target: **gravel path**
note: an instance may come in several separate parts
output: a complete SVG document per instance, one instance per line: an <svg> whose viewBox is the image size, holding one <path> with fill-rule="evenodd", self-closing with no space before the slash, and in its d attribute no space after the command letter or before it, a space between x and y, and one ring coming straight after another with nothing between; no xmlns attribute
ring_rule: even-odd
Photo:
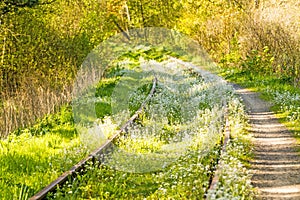
<svg viewBox="0 0 300 200"><path fill-rule="evenodd" d="M249 117L251 127L249 131L253 134L254 154L255 154L253 162L251 161L253 177L252 182L253 186L257 188L259 193L256 199L300 199L300 156L296 149L299 147L292 135L285 126L278 122L278 120L270 110L270 104L260 99L258 94L251 92L246 89L243 89L237 85L233 85L237 93L243 98Z"/></svg>

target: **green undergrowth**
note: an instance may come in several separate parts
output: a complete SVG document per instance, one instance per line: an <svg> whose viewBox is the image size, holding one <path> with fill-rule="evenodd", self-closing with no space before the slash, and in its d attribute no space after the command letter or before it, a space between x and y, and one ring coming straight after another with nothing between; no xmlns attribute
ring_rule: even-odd
<svg viewBox="0 0 300 200"><path fill-rule="evenodd" d="M21 129L16 130L6 138L0 140L0 186L1 190L0 195L0 199L27 199L32 196L59 176L64 172L69 169L80 160L87 156L91 149L86 146L83 142L83 138L79 135L74 122L72 108L69 104L61 107L57 113L53 114L49 114L42 118L37 120L34 125ZM109 98L117 81L117 75L112 77L103 79L96 87L95 97L102 97L103 100L95 103L95 110L98 117L101 118L111 114L110 104L106 102Z"/></svg>
<svg viewBox="0 0 300 200"><path fill-rule="evenodd" d="M31 196L43 187L59 176L63 172L71 167L79 158L83 158L85 156L85 152L80 147L80 142L73 124L72 121L72 115L70 107L65 106L56 114L48 115L37 123L31 127L17 131L11 134L5 139L0 141L0 184L1 190L0 195L0 199L25 199L26 196ZM70 156L66 156L68 152Z"/></svg>
<svg viewBox="0 0 300 200"><path fill-rule="evenodd" d="M227 148L227 154L221 158L225 166L217 189L208 193L214 198L245 199L252 199L253 191L250 182L250 176L247 167L251 154L251 148L248 135L245 130L246 122L243 106L233 94L229 87L210 76L211 80L206 80L199 74L190 74L189 70L173 73L165 66L164 73L157 73L158 83L155 94L138 118L128 129L127 133L115 141L115 149L105 155L103 163L89 163L83 172L79 174L74 179L70 179L67 184L59 188L56 193L48 194L48 199L171 199L204 199L207 193L211 179L216 167L220 152L222 135L224 128L224 108L222 102L227 99L229 107L229 120L232 134L230 142ZM167 63L153 63L162 66Z"/></svg>
<svg viewBox="0 0 300 200"><path fill-rule="evenodd" d="M219 152L223 118L223 109L219 105L221 100L218 96L218 90L212 88L226 89L214 82L205 84L201 76L191 76L179 67L174 75L163 63L155 63L165 70L157 74L158 84L155 94L138 118L128 129L128 133L115 141L116 148L106 155L104 163L93 165L88 165L84 174L78 176L63 187L59 189L57 193L48 196L49 199L123 199L191 199L204 198ZM214 96L216 101L205 102L208 107L201 109L201 103L207 95ZM144 91L150 88L146 86L138 89L132 99L141 98L140 89ZM208 95L206 89L210 90Z"/></svg>
<svg viewBox="0 0 300 200"><path fill-rule="evenodd" d="M295 135L300 140L300 88L293 85L291 78L283 76L267 75L260 74L247 71L235 70L225 70L220 74L228 80L235 83L252 90L260 93L262 98L272 103L272 109L276 114L280 121L286 125Z"/></svg>
<svg viewBox="0 0 300 200"><path fill-rule="evenodd" d="M211 166L216 160L219 151L216 150L205 156L201 156L203 153L196 151L191 151L166 168L160 171L144 173L130 173L116 170L106 165L101 164L98 166L94 163L87 166L83 176L78 175L75 179L68 183L65 187L58 189L57 193L48 196L48 199L94 199L92 198L101 199L196 199L204 197L205 191L209 184L209 180L211 173Z"/></svg>

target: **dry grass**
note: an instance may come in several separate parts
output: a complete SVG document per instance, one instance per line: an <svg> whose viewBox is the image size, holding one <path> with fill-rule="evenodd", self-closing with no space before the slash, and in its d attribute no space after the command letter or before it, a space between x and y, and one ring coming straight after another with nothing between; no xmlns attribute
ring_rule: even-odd
<svg viewBox="0 0 300 200"><path fill-rule="evenodd" d="M213 3L203 0L199 6L197 3L188 3L184 9L185 15L179 22L180 30L190 35L194 38L208 51L215 61L221 62L223 57L231 57L226 64L235 67L248 58L253 56L253 50L258 52L256 56L265 56L267 52L264 52L267 46L268 52L268 56L263 58L265 62L269 57L273 59L267 69L263 69L266 67L259 64L255 66L255 70L277 75L279 74L291 78L295 85L300 85L300 60L299 56L300 50L300 3L297 1L268 0L246 1L247 0L236 1L218 0Z"/></svg>
<svg viewBox="0 0 300 200"><path fill-rule="evenodd" d="M70 101L71 95L71 90L68 86L58 91L48 88L44 88L41 86L33 86L17 90L14 95L10 96L2 97L3 104L0 108L0 137L5 137L11 132L18 128L25 127L33 123L37 119L42 117L46 114L52 113L61 105L66 103Z"/></svg>
<svg viewBox="0 0 300 200"><path fill-rule="evenodd" d="M271 0L267 1L264 1L260 3L258 8L252 8L251 10L247 11L246 20L243 21L242 26L240 42L242 51L246 54L252 51L253 49L260 50L267 46L270 50L270 54L274 56L273 69L272 69L274 73L282 74L294 78L294 83L299 85L300 75L300 61L299 57L300 49L300 12L299 14L300 7L300 3L295 1L280 1Z"/></svg>

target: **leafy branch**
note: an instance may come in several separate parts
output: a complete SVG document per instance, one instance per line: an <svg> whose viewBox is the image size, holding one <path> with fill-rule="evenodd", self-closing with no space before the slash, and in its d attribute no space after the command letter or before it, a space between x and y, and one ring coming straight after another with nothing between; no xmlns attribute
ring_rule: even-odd
<svg viewBox="0 0 300 200"><path fill-rule="evenodd" d="M0 9L1 15L3 15L10 12L18 10L20 8L29 7L33 7L39 5L44 5L51 4L57 0L42 1L42 2L38 0L5 0L7 1L3 1L0 5Z"/></svg>

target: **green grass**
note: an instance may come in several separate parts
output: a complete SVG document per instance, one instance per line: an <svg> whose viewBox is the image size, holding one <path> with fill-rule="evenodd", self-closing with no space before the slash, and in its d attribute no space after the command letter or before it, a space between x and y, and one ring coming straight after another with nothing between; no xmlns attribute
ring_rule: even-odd
<svg viewBox="0 0 300 200"><path fill-rule="evenodd" d="M72 167L76 163L87 155L89 151L82 143L81 139L76 130L73 118L73 114L71 106L67 105L60 108L59 112L55 114L50 114L36 121L34 125L21 129L19 129L12 133L5 139L0 139L0 186L1 190L0 195L0 199L27 199L54 180L64 172ZM101 119L111 115L111 105L110 98L118 81L120 76L125 74L121 71L125 68L120 67L117 62L108 68L104 78L96 87L95 97L102 100L95 102L95 109L97 117Z"/></svg>
<svg viewBox="0 0 300 200"><path fill-rule="evenodd" d="M88 166L86 172L83 176L78 176L73 183L68 185L52 196L50 194L49 198L62 199L91 199L95 198L100 199L170 199L191 199L202 198L209 182L210 173L207 169L215 159L217 155L217 152L211 154L204 157L199 152L193 151L195 152L190 152L180 158L176 163L161 171L146 173L131 173L119 171L104 165L97 166L93 165Z"/></svg>
<svg viewBox="0 0 300 200"><path fill-rule="evenodd" d="M64 199L203 199L208 187L219 156L221 135L223 128L222 114L224 110L219 107L220 101L216 98L217 90L226 90L225 88L214 86L214 81L203 88L203 81L194 76L183 79L176 79L184 82L172 82L164 72L162 76L158 73L159 79L158 87L155 94L138 119L129 129L129 133L119 138L115 144L119 149L106 156L105 164L87 165L85 173L77 177L61 188L54 194L50 194L47 198ZM223 158L232 170L223 174L227 181L220 180L223 193L221 197L242 197L242 199L252 199L252 188L250 184L250 177L247 170L244 166L249 162L251 148L248 136L244 130L246 122L243 108L238 100L233 97L231 91L226 91L227 98L231 102L229 107L231 128L233 133L231 142L228 148L228 155ZM196 110L190 115L197 114L195 118L183 119L182 110L178 108L183 105L183 101L192 101ZM173 151L177 152L186 141L183 136L188 132L194 140L188 141L189 147L173 158ZM132 99L141 98L141 91L147 91L151 87L144 85L138 89ZM194 88L191 93L184 93L190 88ZM213 196L217 191L220 196L220 190L210 192ZM164 162L163 167L154 168ZM181 92L177 84L182 87ZM189 88L183 87L185 83ZM171 156L167 157L165 151ZM214 97L214 101L209 100ZM155 161L151 160L153 156ZM192 96L184 96L188 94Z"/></svg>
<svg viewBox="0 0 300 200"><path fill-rule="evenodd" d="M228 112L228 118L230 134L230 139L226 147L226 152L224 152L220 159L220 163L219 180L217 184L215 189L208 192L208 199L238 199L249 200L254 199L255 190L251 184L251 174L249 171L250 166L249 161L253 158L251 138L247 131L248 126L247 122L247 118L244 107L240 100L236 99L229 103Z"/></svg>
<svg viewBox="0 0 300 200"><path fill-rule="evenodd" d="M85 150L80 150L80 143L72 121L68 121L71 114L71 111L69 107L63 107L59 113L47 116L38 123L32 127L20 130L15 133L13 133L7 138L0 141L0 186L1 190L0 195L0 199L16 199L22 197L31 196L43 187L48 184L56 178L63 172L71 167L78 159L83 158L86 154ZM67 152L74 156L65 157ZM74 153L76 150L77 154Z"/></svg>
<svg viewBox="0 0 300 200"><path fill-rule="evenodd" d="M258 92L261 94L261 98L262 98L273 103L272 109L280 120L283 123L293 132L300 143L300 87L295 87L292 83L291 78L278 75L279 76L271 75L267 75L250 72L231 69L232 70L222 70L221 75L230 81L241 85L242 86Z"/></svg>
<svg viewBox="0 0 300 200"><path fill-rule="evenodd" d="M99 97L103 99L102 101L98 102L95 103L95 110L97 118L103 119L105 116L109 116L112 114L112 110L111 106L110 97L111 96L118 81L118 78L112 77L114 78L106 78L102 80L99 83L96 88L95 97Z"/></svg>
<svg viewBox="0 0 300 200"><path fill-rule="evenodd" d="M73 118L72 107L67 105L60 108L59 112L47 115L43 118L37 120L35 124L27 128L19 129L12 133L5 139L0 139L0 186L1 190L0 195L0 199L27 199L32 196L59 176L65 171L69 169L80 160L87 156L90 150L82 143L82 139L76 130ZM111 114L110 101L110 96L118 79L117 77L110 74L119 72L122 69L117 69L108 74L112 78L106 78L96 86L96 97L101 97L107 101L95 102L95 108L97 117L102 118Z"/></svg>

